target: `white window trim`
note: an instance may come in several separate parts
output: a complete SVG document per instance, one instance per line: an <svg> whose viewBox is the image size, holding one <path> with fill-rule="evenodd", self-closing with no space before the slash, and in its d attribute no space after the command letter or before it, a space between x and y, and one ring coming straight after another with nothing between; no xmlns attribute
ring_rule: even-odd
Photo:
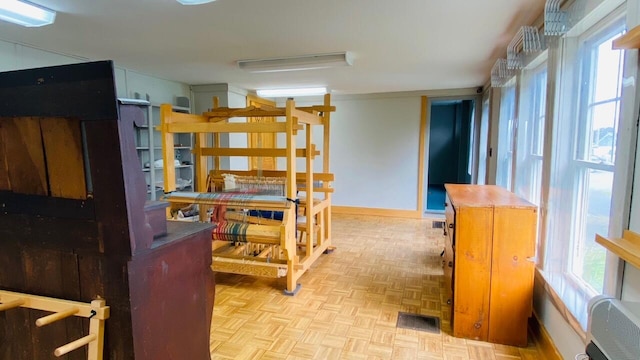
<svg viewBox="0 0 640 360"><path fill-rule="evenodd" d="M610 219L609 228L609 236L620 236L623 229L628 228L631 204L631 193L633 173L627 170L634 168L636 148L632 146L638 138L635 115L639 113L640 104L635 101L640 92L633 81L639 72L637 52L626 51L623 70L623 84L617 145ZM560 111L556 105L559 104L560 94L557 90L557 83L561 76L561 47L549 46L548 65L546 117L548 121L545 130L545 141L544 152L546 160L543 165L542 193L540 208L540 226L539 239L537 261L537 276L555 306L567 322L586 343L586 333L576 318L568 309L552 286L543 269L545 258L547 239L546 227L549 221L548 216L550 184L550 174L552 166L551 152L557 136L553 124L561 118ZM624 0L605 1L576 27L572 30L571 35L579 29L591 28L598 23L604 23L601 28L614 23L625 12ZM614 255L608 252L605 273L603 293L620 298L624 262Z"/></svg>

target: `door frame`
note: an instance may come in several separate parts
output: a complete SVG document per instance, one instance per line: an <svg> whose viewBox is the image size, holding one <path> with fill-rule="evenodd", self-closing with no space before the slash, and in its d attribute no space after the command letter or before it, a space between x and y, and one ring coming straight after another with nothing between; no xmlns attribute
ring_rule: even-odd
<svg viewBox="0 0 640 360"><path fill-rule="evenodd" d="M474 183L477 178L478 149L480 133L479 123L482 107L477 105L482 103L482 92L476 95L432 96L434 97L421 96L421 117L419 147L419 165L418 188L418 197L417 201L419 211L422 217L428 214L441 213L437 211L429 211L426 209L427 197L428 176L429 162L429 145L431 118L431 108L434 102L442 101L461 100L474 100L474 142L475 146L470 160L472 172L471 177L471 182Z"/></svg>

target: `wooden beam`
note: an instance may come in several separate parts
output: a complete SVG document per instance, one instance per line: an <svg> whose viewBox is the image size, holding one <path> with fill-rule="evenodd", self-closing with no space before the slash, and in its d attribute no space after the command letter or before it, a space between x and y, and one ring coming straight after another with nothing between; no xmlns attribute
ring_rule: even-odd
<svg viewBox="0 0 640 360"><path fill-rule="evenodd" d="M170 133L249 133L253 132L258 133L277 133L286 131L286 125L284 122L264 123L209 123L172 123L166 125L166 131Z"/></svg>
<svg viewBox="0 0 640 360"><path fill-rule="evenodd" d="M203 113L203 116L211 119L216 118L225 119L237 117L282 117L287 115L285 109L279 108L270 108L266 109L251 107L241 108L237 109L229 108L219 108L212 111Z"/></svg>
<svg viewBox="0 0 640 360"><path fill-rule="evenodd" d="M233 259L221 257L215 257L214 255L213 260L212 269L217 272L221 272L238 274L256 276L277 278L287 276L287 264L280 264L261 262L248 261L240 259Z"/></svg>
<svg viewBox="0 0 640 360"><path fill-rule="evenodd" d="M308 112L299 110L294 108L294 109L290 110L292 111L291 115L296 118L297 118L299 123L303 123L311 125L322 125L322 120L317 114L313 114Z"/></svg>
<svg viewBox="0 0 640 360"><path fill-rule="evenodd" d="M242 156L261 157L259 156L268 157L287 157L287 149L281 148L202 148L200 150L202 155L209 156ZM319 151L307 151L307 149L296 149L296 157L308 157L306 156L314 157L321 154Z"/></svg>

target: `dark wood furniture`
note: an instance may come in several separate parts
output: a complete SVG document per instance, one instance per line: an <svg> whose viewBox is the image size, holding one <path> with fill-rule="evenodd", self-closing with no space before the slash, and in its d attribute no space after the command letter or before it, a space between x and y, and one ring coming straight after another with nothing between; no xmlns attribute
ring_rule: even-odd
<svg viewBox="0 0 640 360"><path fill-rule="evenodd" d="M446 193L445 212L446 221L445 228L447 235L445 239L445 286L452 309L451 320L454 336L516 346L527 346L527 321L532 312L534 264L530 258L535 254L537 207L502 188L494 185L467 185L445 184Z"/></svg>
<svg viewBox="0 0 640 360"><path fill-rule="evenodd" d="M214 297L210 229L206 224L166 223L163 204L146 204L146 187L134 144L134 123L144 123L143 111L137 106L117 103L112 62L103 61L0 73L0 289L84 302L103 297L112 310L106 325L104 359L209 359L210 326ZM33 323L43 312L20 308L0 312L0 359L51 359L53 349L83 335L87 327L87 319L69 318L41 328ZM86 359L86 351L76 350L67 356L71 359Z"/></svg>

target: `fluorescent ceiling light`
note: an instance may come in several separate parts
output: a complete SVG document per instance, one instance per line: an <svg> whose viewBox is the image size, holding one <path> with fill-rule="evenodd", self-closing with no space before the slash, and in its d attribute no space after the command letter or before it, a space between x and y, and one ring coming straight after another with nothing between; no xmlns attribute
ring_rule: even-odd
<svg viewBox="0 0 640 360"><path fill-rule="evenodd" d="M199 5L209 3L214 1L216 0L177 0L180 4L185 5Z"/></svg>
<svg viewBox="0 0 640 360"><path fill-rule="evenodd" d="M303 88L281 89L263 89L257 90L257 95L261 97L273 98L278 97L285 97L306 96L323 95L327 93L326 87L316 87L312 88Z"/></svg>
<svg viewBox="0 0 640 360"><path fill-rule="evenodd" d="M45 7L22 0L2 0L0 3L0 20L3 20L27 27L38 27L51 24L55 21L56 12Z"/></svg>
<svg viewBox="0 0 640 360"><path fill-rule="evenodd" d="M239 68L251 72L259 73L264 72L280 72L287 71L308 70L342 66L348 66L352 65L352 58L350 52L343 52L339 53L317 54L292 57L246 60L239 60L237 63Z"/></svg>

